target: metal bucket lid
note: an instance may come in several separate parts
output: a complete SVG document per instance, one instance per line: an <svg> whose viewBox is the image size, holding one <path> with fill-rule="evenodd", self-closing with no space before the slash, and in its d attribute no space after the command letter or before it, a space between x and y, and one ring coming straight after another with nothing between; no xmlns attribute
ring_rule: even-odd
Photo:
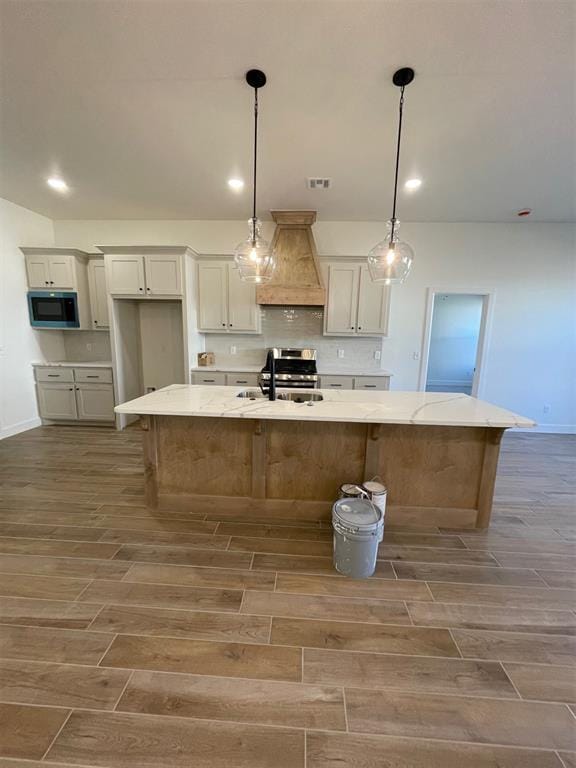
<svg viewBox="0 0 576 768"><path fill-rule="evenodd" d="M333 510L333 518L348 527L355 528L366 531L371 530L378 526L382 522L383 518L382 511L367 499L357 498L346 498L338 500L334 505Z"/></svg>
<svg viewBox="0 0 576 768"><path fill-rule="evenodd" d="M347 497L352 497L354 498L363 496L366 492L364 490L360 485L352 483L347 483L340 486L339 492Z"/></svg>
<svg viewBox="0 0 576 768"><path fill-rule="evenodd" d="M387 488L382 483L375 481L367 481L363 483L363 487L372 495L383 495L387 493Z"/></svg>

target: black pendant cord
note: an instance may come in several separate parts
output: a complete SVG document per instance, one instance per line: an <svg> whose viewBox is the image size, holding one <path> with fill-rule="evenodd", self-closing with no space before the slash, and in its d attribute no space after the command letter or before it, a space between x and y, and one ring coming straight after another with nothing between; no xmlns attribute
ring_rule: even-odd
<svg viewBox="0 0 576 768"><path fill-rule="evenodd" d="M402 85L399 106L399 118L397 140L396 162L394 186L393 205L391 224L390 245L393 246L396 221L397 189L398 185L399 165L401 141L402 126L404 99L404 87Z"/></svg>
<svg viewBox="0 0 576 768"><path fill-rule="evenodd" d="M256 210L257 188L257 152L258 130L258 87L253 90L255 95L254 108L254 145L253 168L253 205L252 228L252 245L254 248L256 241Z"/></svg>

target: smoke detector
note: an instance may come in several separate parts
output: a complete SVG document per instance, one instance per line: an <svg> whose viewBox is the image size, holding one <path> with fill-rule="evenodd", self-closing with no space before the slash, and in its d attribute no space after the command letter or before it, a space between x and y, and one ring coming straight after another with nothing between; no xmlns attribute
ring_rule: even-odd
<svg viewBox="0 0 576 768"><path fill-rule="evenodd" d="M331 188L331 179L326 177L307 177L307 188L313 190L325 190Z"/></svg>

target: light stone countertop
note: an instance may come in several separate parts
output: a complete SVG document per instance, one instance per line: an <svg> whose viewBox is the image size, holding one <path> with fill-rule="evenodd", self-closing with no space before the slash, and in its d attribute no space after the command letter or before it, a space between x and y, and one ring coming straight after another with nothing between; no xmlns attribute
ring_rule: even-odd
<svg viewBox="0 0 576 768"><path fill-rule="evenodd" d="M33 362L32 367L55 367L78 368L86 367L89 368L112 368L112 362L110 361L79 362L67 361L53 361L49 362Z"/></svg>
<svg viewBox="0 0 576 768"><path fill-rule="evenodd" d="M382 369L363 369L353 368L345 369L319 365L318 368L318 375L349 376L367 376L390 377L394 375L390 372ZM199 366L190 368L192 373L261 373L262 366L247 365L243 366L229 366L215 365L213 366Z"/></svg>
<svg viewBox="0 0 576 768"><path fill-rule="evenodd" d="M313 390L323 394L324 400L311 405L278 400L271 402L263 398L252 400L236 398L242 387L173 385L115 407L117 413L140 415L195 416L210 417L351 422L510 428L535 426L535 422L506 410L464 394L415 392L367 392L363 390L336 391L332 390Z"/></svg>

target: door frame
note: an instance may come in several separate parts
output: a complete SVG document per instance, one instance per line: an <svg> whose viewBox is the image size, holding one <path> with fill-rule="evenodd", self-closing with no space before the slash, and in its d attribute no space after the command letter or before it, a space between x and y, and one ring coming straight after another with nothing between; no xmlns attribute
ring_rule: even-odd
<svg viewBox="0 0 576 768"><path fill-rule="evenodd" d="M483 395L485 387L485 363L490 340L496 292L493 288L488 289L484 288L473 289L469 287L463 288L447 288L428 287L427 296L418 387L418 391L425 391L428 368L431 337L434 303L436 295L441 294L474 295L483 297L483 305L479 333L475 369L472 388L472 396L479 398Z"/></svg>

